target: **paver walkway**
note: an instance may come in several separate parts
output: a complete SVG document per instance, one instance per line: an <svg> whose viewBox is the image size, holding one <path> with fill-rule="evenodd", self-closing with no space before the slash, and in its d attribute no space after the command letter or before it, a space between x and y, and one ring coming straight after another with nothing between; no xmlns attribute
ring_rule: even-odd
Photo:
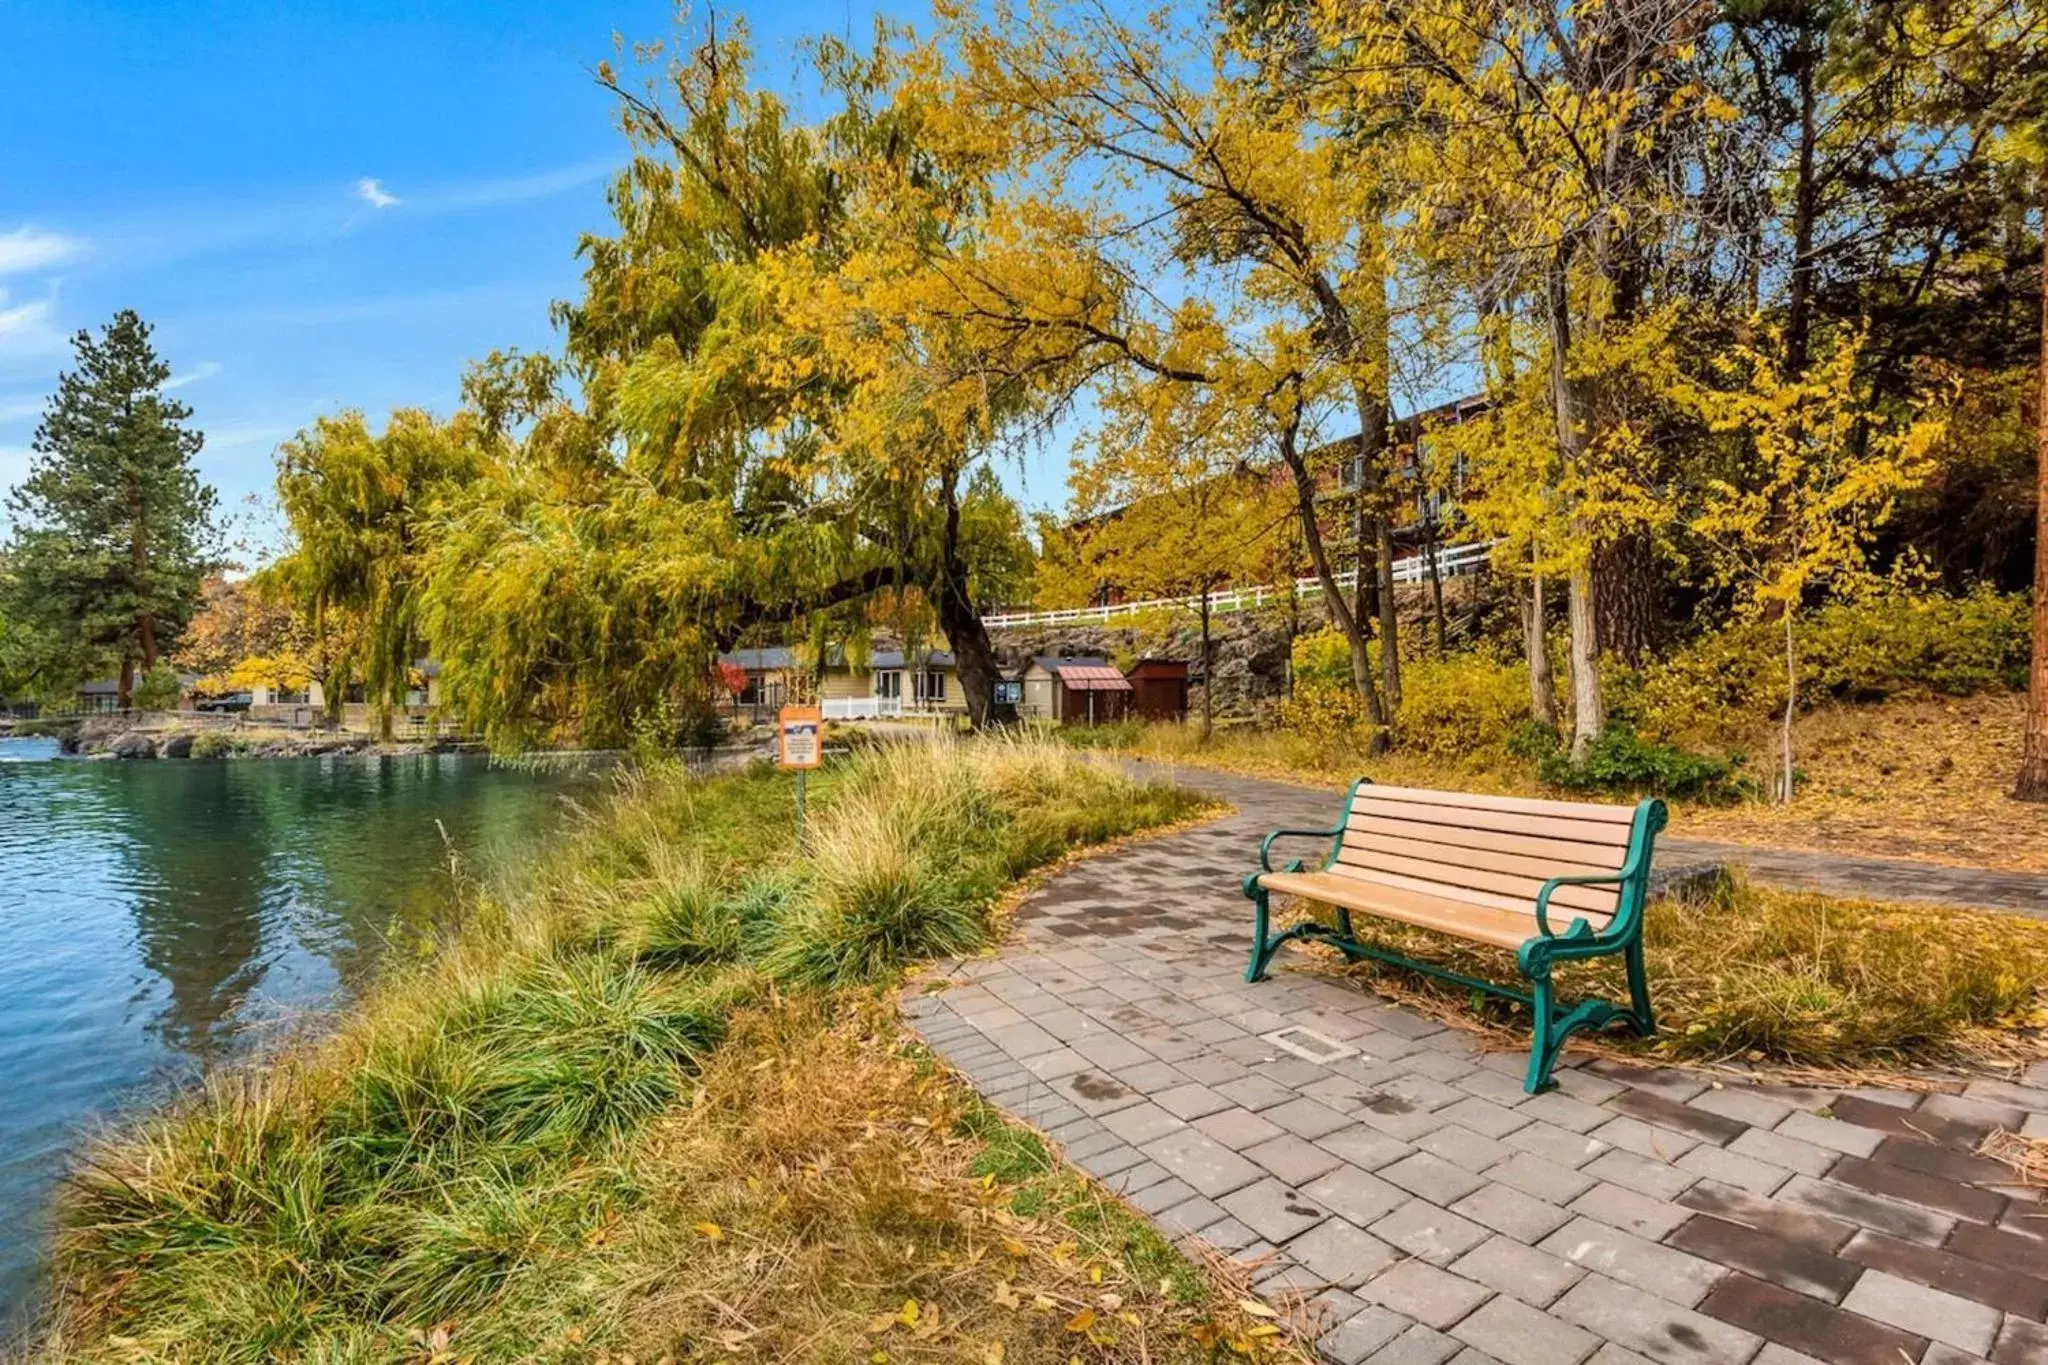
<svg viewBox="0 0 2048 1365"><path fill-rule="evenodd" d="M1701 1075L1566 1056L1555 1094L1524 1096L1521 1053L1487 1052L1479 1041L1354 987L1278 967L1266 983L1242 982L1250 913L1237 888L1264 829L1330 820L1335 797L1199 774L1190 783L1221 790L1241 807L1231 818L1076 865L1020 906L1017 931L998 955L952 964L903 1004L918 1031L999 1106L1048 1133L1068 1155L1179 1238L1196 1237L1255 1266L1262 1292L1312 1295L1324 1358L1349 1365L1628 1365L1648 1359L1672 1365L2048 1365L2048 1203L1973 1149L1995 1127L2048 1134L2048 1068L2036 1067L2024 1085L1975 1079L1932 1094L1709 1084Z"/></svg>

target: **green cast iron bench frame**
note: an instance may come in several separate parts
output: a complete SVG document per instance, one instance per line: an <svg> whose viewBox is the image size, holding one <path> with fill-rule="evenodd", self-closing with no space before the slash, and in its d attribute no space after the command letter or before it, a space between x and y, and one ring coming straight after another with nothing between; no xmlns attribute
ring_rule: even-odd
<svg viewBox="0 0 2048 1365"><path fill-rule="evenodd" d="M1352 958L1371 958L1529 1006L1534 1026L1525 1089L1532 1094L1555 1087L1552 1070L1568 1036L1620 1020L1645 1037L1655 1029L1643 959L1643 918L1655 835L1668 824L1665 804L1650 798L1628 807L1376 786L1362 777L1347 792L1344 818L1332 829L1277 829L1259 847L1260 870L1245 877L1242 889L1255 906L1254 941L1245 980L1259 982L1278 947L1295 938L1328 943ZM1529 990L1477 979L1357 939L1352 914L1373 915L1512 950ZM1631 1000L1626 1007L1593 997L1563 1008L1554 1000L1553 966L1613 954L1623 955ZM1274 890L1331 906L1335 925L1306 920L1276 934L1271 931L1269 897ZM1313 872L1298 858L1276 870L1270 858L1276 840L1291 837L1330 839L1326 855Z"/></svg>

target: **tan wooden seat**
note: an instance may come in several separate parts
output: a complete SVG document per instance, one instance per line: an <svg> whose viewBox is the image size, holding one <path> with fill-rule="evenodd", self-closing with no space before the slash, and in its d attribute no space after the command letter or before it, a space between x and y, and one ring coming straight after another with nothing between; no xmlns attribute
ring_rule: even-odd
<svg viewBox="0 0 2048 1365"><path fill-rule="evenodd" d="M1330 830L1275 830L1260 847L1261 870L1247 877L1244 891L1256 904L1256 939L1246 979L1260 980L1273 952L1289 938L1319 938L1350 954L1388 961L1529 1004L1537 1020L1528 1088L1542 1089L1566 1034L1625 1016L1642 1032L1653 1027L1641 959L1641 915L1654 837L1667 820L1663 802L1648 799L1632 807L1374 785L1361 779L1349 792L1343 821ZM1352 929L1352 914L1369 915L1512 951L1533 989L1527 992L1461 976L1360 941ZM1552 962L1619 952L1626 956L1633 1003L1627 1011L1593 1000L1559 1014L1551 1003L1550 968ZM1274 892L1333 906L1336 923L1306 922L1276 936L1270 933L1267 897ZM1327 839L1326 854L1313 870L1297 859L1276 871L1270 859L1273 842L1289 836Z"/></svg>

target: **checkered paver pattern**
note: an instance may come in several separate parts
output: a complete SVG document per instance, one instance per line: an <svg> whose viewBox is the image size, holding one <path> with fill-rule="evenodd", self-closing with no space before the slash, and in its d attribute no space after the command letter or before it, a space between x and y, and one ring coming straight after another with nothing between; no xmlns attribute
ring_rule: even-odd
<svg viewBox="0 0 2048 1365"><path fill-rule="evenodd" d="M1529 1098L1519 1087L1524 1060L1346 984L1284 969L1255 986L1241 981L1250 912L1237 887L1265 828L1328 820L1332 803L1284 786L1203 776L1240 806L1232 818L1077 865L1020 907L1018 930L998 955L952 964L904 1002L916 1029L993 1102L1052 1136L1067 1155L1178 1238L1197 1238L1254 1266L1262 1292L1306 1295L1327 1361L1381 1365L1810 1365L2048 1365L2048 1202L1973 1149L1996 1127L2048 1135L2048 1066L2016 1082L1954 1079L1930 1091L1806 1089L1567 1057L1555 1093ZM1317 1062L1283 1046L1297 1027L1341 1045L1340 1057L1308 1038Z"/></svg>

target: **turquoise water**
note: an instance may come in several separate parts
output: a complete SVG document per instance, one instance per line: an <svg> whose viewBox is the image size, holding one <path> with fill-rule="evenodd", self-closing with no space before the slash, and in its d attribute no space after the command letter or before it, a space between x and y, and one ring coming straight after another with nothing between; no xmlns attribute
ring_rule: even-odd
<svg viewBox="0 0 2048 1365"><path fill-rule="evenodd" d="M0 739L0 1320L31 1300L52 1191L80 1132L246 1050L266 1033L341 1002L374 964L394 928L427 922L447 900L451 852L476 876L514 861L565 819L567 797L598 793L604 779L588 771L512 771L473 756L437 755L270 760L122 762L61 759L51 741Z"/></svg>

